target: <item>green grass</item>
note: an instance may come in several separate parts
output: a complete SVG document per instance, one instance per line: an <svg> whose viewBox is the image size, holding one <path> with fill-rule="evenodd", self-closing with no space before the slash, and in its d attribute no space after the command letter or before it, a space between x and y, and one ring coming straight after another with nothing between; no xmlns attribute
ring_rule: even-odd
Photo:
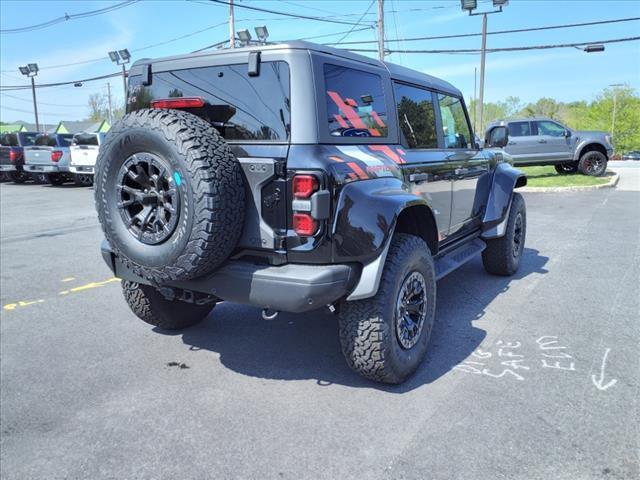
<svg viewBox="0 0 640 480"><path fill-rule="evenodd" d="M598 185L607 183L614 172L607 171L603 177L597 177L587 176L580 173L565 175L559 175L555 170L553 166L534 166L530 167L515 167L521 170L526 174L528 180L527 187L561 187L584 186Z"/></svg>

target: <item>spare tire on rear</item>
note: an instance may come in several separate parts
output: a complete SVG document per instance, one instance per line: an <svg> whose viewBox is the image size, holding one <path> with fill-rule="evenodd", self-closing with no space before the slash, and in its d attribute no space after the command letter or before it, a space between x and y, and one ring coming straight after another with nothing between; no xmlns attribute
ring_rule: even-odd
<svg viewBox="0 0 640 480"><path fill-rule="evenodd" d="M209 123L191 113L175 110L154 110L144 109L127 114L108 133L98 155L94 180L95 199L99 219L107 239L116 255L138 275L156 284L193 278L209 273L226 260L236 246L242 230L244 214L244 191L241 167L224 140Z"/></svg>

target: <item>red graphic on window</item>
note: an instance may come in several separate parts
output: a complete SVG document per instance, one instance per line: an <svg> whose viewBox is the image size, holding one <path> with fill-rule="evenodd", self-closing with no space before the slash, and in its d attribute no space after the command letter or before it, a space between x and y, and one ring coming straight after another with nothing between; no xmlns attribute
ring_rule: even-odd
<svg viewBox="0 0 640 480"><path fill-rule="evenodd" d="M363 129L367 129L366 125L365 125L356 111L350 106L345 103L342 99L338 93L331 91L327 91L327 93L340 110L347 118L355 128Z"/></svg>
<svg viewBox="0 0 640 480"><path fill-rule="evenodd" d="M349 126L348 124L340 115L334 114L334 117L335 119L342 128L349 128Z"/></svg>
<svg viewBox="0 0 640 480"><path fill-rule="evenodd" d="M371 114L375 122L382 128L386 127L385 126L385 124L383 121L375 111L372 111Z"/></svg>

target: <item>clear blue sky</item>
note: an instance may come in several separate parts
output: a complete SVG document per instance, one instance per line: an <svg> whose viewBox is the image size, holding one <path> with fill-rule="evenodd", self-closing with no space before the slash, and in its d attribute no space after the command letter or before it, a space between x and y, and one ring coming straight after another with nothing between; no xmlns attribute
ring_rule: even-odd
<svg viewBox="0 0 640 480"><path fill-rule="evenodd" d="M134 59L186 53L228 37L228 8L203 0L148 0L102 15L69 21L28 33L4 34L0 36L1 85L25 84L17 65L35 61L42 67L36 81L45 83L79 79L114 72L114 65L107 59L107 50L129 48ZM547 95L563 101L590 100L611 83L626 83L640 91L640 42L607 45L605 52L588 54L573 48L488 54L485 96L486 101L496 101L510 95L519 96L525 103ZM640 16L640 0L580 1L511 0L503 13L489 16L489 31ZM459 0L385 0L387 39L475 32L481 31L481 17L470 17L461 11ZM639 35L640 21L625 23L528 33L488 36L488 48L497 47L594 41ZM236 30L267 24L271 41L293 39L336 33L313 41L326 42L339 40L351 26L295 19L246 10L238 7L236 11ZM1 0L0 5L1 29L15 28L47 21L67 13L72 14L114 5L118 1L17 1ZM473 95L475 67L479 67L479 55L411 54L392 54L388 60L447 79L463 91L467 100ZM90 93L106 90L106 81L87 83L80 89L72 86L42 89L37 92L42 122L54 123L61 119L81 119L87 115L86 101ZM371 4L370 0L311 1L299 0L262 1L236 0L239 5L255 5L263 8L316 16L340 15L338 19L356 22ZM3 121L24 120L33 122L30 90L5 92L0 98L0 117ZM480 37L388 44L408 49L479 48ZM344 41L375 39L374 29L351 33ZM122 101L122 81L116 78L109 80L115 96ZM46 67L103 57L100 61L62 68ZM143 48L216 25L205 31L167 44ZM363 18L369 26L376 19L376 3ZM480 2L480 8L492 8L486 0Z"/></svg>

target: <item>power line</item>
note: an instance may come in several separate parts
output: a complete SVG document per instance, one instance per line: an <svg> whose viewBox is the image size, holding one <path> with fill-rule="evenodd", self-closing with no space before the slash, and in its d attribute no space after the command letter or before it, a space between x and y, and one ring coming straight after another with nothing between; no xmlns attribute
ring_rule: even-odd
<svg viewBox="0 0 640 480"><path fill-rule="evenodd" d="M38 102L39 105L43 105L59 107L70 108L86 108L86 105L77 105L79 104L72 105L68 105L56 104L39 101ZM3 96L28 103L32 103L32 100L30 100L22 98L2 92L0 92L0 95Z"/></svg>
<svg viewBox="0 0 640 480"><path fill-rule="evenodd" d="M38 88L44 88L62 86L67 85L71 85L77 83L81 83L105 79L114 77L118 77L122 75L122 72L119 71L114 73L78 80L68 81L64 82L60 82L45 84L36 84L35 87ZM0 86L0 91L5 91L20 90L29 89L32 87L29 85L13 85L5 86Z"/></svg>
<svg viewBox="0 0 640 480"><path fill-rule="evenodd" d="M242 4L234 3L234 8L242 8L250 10L257 11L295 18L302 19L319 21L329 23L336 23L349 25L353 25L360 26L355 23L342 20L333 19L329 19L325 17L318 17L301 15L285 12L268 9L252 6ZM210 2L217 4L223 5L229 7L229 2L222 0L210 0Z"/></svg>
<svg viewBox="0 0 640 480"><path fill-rule="evenodd" d="M566 28L570 28L588 26L626 22L640 20L640 17L631 17L626 18L570 24L566 24L518 29L504 30L491 32L487 32L487 35L492 35L518 33L549 30ZM432 40L471 37L481 36L481 33L467 33L465 34L457 34L438 36L416 37L401 39L385 39L385 42L404 42L409 41ZM326 43L326 45L350 45L376 43L376 41L350 41L348 42L334 42Z"/></svg>
<svg viewBox="0 0 640 480"><path fill-rule="evenodd" d="M8 34L28 32L45 28L55 25L62 22L79 18L84 18L98 15L106 13L126 7L138 2L140 0L128 0L112 6L90 11L78 13L79 14L67 14L45 22L38 24L22 27L10 29L0 29L0 34Z"/></svg>
<svg viewBox="0 0 640 480"><path fill-rule="evenodd" d="M351 34L356 27L360 25L363 19L369 12L369 11L375 2L377 0L372 0L367 8L360 17L355 25L353 25L351 29L340 38L337 43L339 43Z"/></svg>
<svg viewBox="0 0 640 480"><path fill-rule="evenodd" d="M21 113L33 114L33 110L25 110L9 107L2 105L1 109L4 109ZM38 112L42 115L45 115L58 116L58 117L66 115L66 113L60 113L42 112Z"/></svg>
<svg viewBox="0 0 640 480"><path fill-rule="evenodd" d="M486 49L486 53L491 53L513 51L540 50L547 49L575 47L579 47L592 44L606 44L627 42L640 40L640 36L628 37L623 38L582 42L561 44L539 45ZM439 50L387 50L388 53L420 53L441 54L475 54L480 53L481 49L443 49ZM356 52L377 52L377 49L349 49L349 51Z"/></svg>

